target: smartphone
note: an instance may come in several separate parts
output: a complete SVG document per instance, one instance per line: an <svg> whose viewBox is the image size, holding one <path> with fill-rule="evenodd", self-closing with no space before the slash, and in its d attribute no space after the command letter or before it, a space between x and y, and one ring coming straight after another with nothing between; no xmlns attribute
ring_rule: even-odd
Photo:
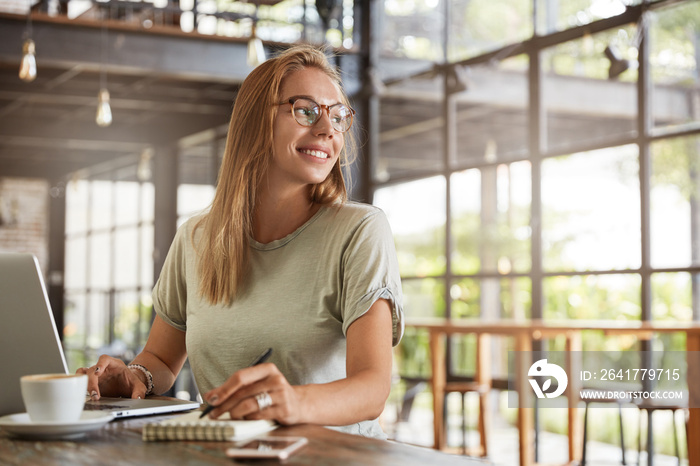
<svg viewBox="0 0 700 466"><path fill-rule="evenodd" d="M271 458L286 459L293 453L308 443L307 437L265 437L247 441L236 447L227 449L226 453L228 457L237 458Z"/></svg>

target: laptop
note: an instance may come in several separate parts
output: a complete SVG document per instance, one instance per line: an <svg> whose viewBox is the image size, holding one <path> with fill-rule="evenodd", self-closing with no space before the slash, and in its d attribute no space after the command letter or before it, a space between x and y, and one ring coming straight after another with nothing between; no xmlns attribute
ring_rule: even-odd
<svg viewBox="0 0 700 466"><path fill-rule="evenodd" d="M0 252L0 355L3 359L0 363L0 416L10 414L25 412L19 381L21 375L51 373L68 373L64 352L59 338L38 261L34 255L30 254ZM164 399L102 398L98 401L86 401L85 410L95 409L110 412L116 417L129 417L183 411L199 408L198 402L170 398Z"/></svg>

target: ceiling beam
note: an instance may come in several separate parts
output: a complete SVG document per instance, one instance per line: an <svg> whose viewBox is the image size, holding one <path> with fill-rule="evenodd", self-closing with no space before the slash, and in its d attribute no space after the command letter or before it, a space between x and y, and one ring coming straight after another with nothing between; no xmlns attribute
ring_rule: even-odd
<svg viewBox="0 0 700 466"><path fill-rule="evenodd" d="M202 115L195 118L170 114L152 115L148 124L133 124L128 114L120 119L118 109L113 109L114 122L108 128L99 128L93 120L90 124L78 124L68 119L56 119L52 120L36 117L19 117L7 119L0 124L0 145L73 148L84 147L94 150L112 150L116 147L126 146L133 148L176 141L183 137L228 123L229 115Z"/></svg>
<svg viewBox="0 0 700 466"><path fill-rule="evenodd" d="M247 45L245 40L188 33L167 34L154 31L126 27L118 21L105 21L107 32L103 36L99 21L73 20L34 13L32 17L32 37L36 44L38 69L43 65L70 70L77 65L86 70L99 71L102 64L108 73L117 73L167 76L195 80L216 80L221 82L240 83L252 69L246 63ZM26 27L26 16L6 14L0 14L0 64L19 65L21 59L22 45ZM104 54L102 48L103 42L107 44Z"/></svg>
<svg viewBox="0 0 700 466"><path fill-rule="evenodd" d="M0 138L0 146L24 148L67 150L105 152L123 152L140 151L145 144L132 142L95 140L47 137L43 135L39 137L35 136L2 135Z"/></svg>
<svg viewBox="0 0 700 466"><path fill-rule="evenodd" d="M11 177L34 178L57 179L64 178L70 174L86 167L105 162L114 158L114 153L107 154L93 153L89 154L85 153L76 158L74 153L69 153L61 151L56 151L53 157L35 157L33 153L31 157L23 157L21 158L12 156L6 157L3 155L0 171L0 177ZM20 156L19 152L12 155ZM73 155L72 159L69 155Z"/></svg>
<svg viewBox="0 0 700 466"><path fill-rule="evenodd" d="M544 108L551 116L568 115L594 119L603 118L634 119L637 111L635 88L635 83L574 76L566 76L548 73L543 82ZM502 70L489 67L472 67L467 69L468 90L456 96L458 107L481 106L504 111L521 111L527 108L527 78L523 72ZM386 104L382 111L389 111L390 102L406 105L412 102L434 102L436 108L445 96L434 79L412 79L387 87L381 95ZM652 97L655 117L660 120L677 121L692 120L689 94L692 90L681 85L656 85ZM410 128L398 129L410 132L411 128L418 128L421 121L409 123ZM434 122L421 127L425 130L437 127ZM382 133L382 140L391 140L394 136ZM400 134L395 127L384 133ZM426 120L434 119L432 114ZM402 116L406 112L397 112Z"/></svg>
<svg viewBox="0 0 700 466"><path fill-rule="evenodd" d="M111 92L110 106L114 109L145 110L168 113L172 112L193 114L225 115L230 114L232 104L224 105L218 105L202 103L190 103L186 102L149 99L131 99L120 97ZM35 92L10 91L0 90L0 99L19 101L30 104L82 106L96 107L97 99L96 95L59 94L39 91ZM5 109L0 108L0 117ZM12 108L16 105L13 101Z"/></svg>

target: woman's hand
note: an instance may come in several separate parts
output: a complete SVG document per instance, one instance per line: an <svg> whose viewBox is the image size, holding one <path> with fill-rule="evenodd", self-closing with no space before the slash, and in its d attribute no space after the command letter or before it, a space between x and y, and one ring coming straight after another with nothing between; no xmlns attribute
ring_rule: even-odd
<svg viewBox="0 0 700 466"><path fill-rule="evenodd" d="M76 371L77 374L86 374L88 377L87 391L92 400L99 400L101 396L118 397L145 398L147 389L145 383L137 373L128 368L126 364L120 360L106 355L102 355L96 364L87 368L81 368Z"/></svg>
<svg viewBox="0 0 700 466"><path fill-rule="evenodd" d="M217 406L210 414L210 418L217 418L228 411L232 419L272 419L284 425L297 424L303 422L301 415L303 411L301 397L299 393L300 387L292 387L276 366L271 363L266 363L236 371L224 384L204 394L204 398L209 404ZM265 392L269 397L269 406L265 407ZM260 398L260 404L256 398Z"/></svg>

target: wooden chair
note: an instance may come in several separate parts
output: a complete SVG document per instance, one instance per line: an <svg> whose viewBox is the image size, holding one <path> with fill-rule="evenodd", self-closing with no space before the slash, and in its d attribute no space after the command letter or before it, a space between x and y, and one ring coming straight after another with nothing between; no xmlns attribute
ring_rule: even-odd
<svg viewBox="0 0 700 466"><path fill-rule="evenodd" d="M631 401L629 400L624 400L600 397L602 398L590 399L584 400L585 404L584 416L583 439L583 444L581 461L580 465L585 466L586 464L588 432L588 417L589 405L592 403L616 403L618 406L620 434L621 456L621 465L627 465L626 458L624 438L623 428L622 405ZM589 393L596 389L583 389Z"/></svg>
<svg viewBox="0 0 700 466"><path fill-rule="evenodd" d="M424 390L427 385L427 379L422 377L399 376L399 379L402 380L405 385L405 389L399 402L396 407L396 420L393 427L393 439L399 441L398 429L399 423L408 423L413 404L417 395Z"/></svg>
<svg viewBox="0 0 700 466"><path fill-rule="evenodd" d="M677 404L660 404L649 401L645 401L637 405L640 411L639 422L638 452L639 456L638 463L641 464L642 440L642 421L644 412L647 412L647 429L651 428L653 414L657 411L671 411L673 418L672 424L674 441L675 452L679 466L681 463L678 434L676 422L676 412L679 411L685 412L687 407L685 405ZM646 451L648 456L650 450L648 445L646 445ZM652 462L648 460L648 465Z"/></svg>
<svg viewBox="0 0 700 466"><path fill-rule="evenodd" d="M446 396L451 393L460 393L461 397L462 429L463 442L462 449L465 455L470 453L467 443L467 414L465 398L470 393L476 393L479 397L478 430L480 438L479 448L474 456L488 456L488 433L490 424L489 405L489 395L491 388L490 353L490 339L488 335L476 334L476 369L474 381L448 380L445 385L444 392ZM447 402L444 406L445 432L447 431Z"/></svg>

